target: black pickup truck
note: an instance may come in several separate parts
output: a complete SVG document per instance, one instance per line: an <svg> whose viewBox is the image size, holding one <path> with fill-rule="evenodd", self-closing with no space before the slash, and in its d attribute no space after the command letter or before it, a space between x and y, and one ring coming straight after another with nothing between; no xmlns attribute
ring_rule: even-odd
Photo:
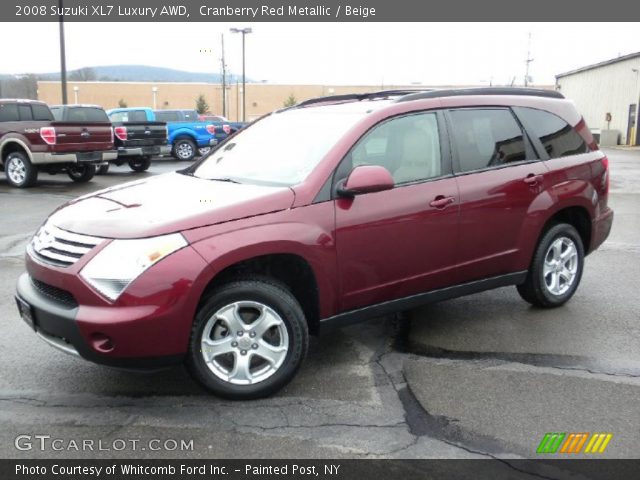
<svg viewBox="0 0 640 480"><path fill-rule="evenodd" d="M147 170L150 165L152 156L159 155L170 155L171 149L167 142L167 130L165 122L152 122L145 119L128 118L120 118L116 115L110 119L102 107L91 105L69 105L65 106L53 106L51 109L56 119L72 120L82 118L86 121L97 120L112 122L115 146L119 156L110 162L119 166L127 162L131 169L139 172ZM108 172L109 164L104 164L98 170L99 175Z"/></svg>

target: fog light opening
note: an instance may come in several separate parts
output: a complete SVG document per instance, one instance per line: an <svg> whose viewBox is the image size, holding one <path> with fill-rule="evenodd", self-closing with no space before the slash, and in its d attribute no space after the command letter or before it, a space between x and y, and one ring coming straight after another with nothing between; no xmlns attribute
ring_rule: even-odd
<svg viewBox="0 0 640 480"><path fill-rule="evenodd" d="M115 346L111 338L101 333L95 333L91 334L91 344L94 349L95 350L102 353L109 353L114 350Z"/></svg>

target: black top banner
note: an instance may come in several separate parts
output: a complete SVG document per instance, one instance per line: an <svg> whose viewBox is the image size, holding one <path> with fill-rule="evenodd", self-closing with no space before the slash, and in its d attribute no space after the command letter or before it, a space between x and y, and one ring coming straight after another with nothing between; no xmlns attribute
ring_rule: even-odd
<svg viewBox="0 0 640 480"><path fill-rule="evenodd" d="M62 16L66 22L123 22L127 21L148 22L357 22L460 21L625 21L640 17L640 3L626 0L608 0L605 9L601 0L584 0L580 2L573 0L465 0L430 1L410 0L291 0L287 2L280 0L96 0L1 0L0 5L0 22L58 22ZM598 31L585 33L592 37Z"/></svg>

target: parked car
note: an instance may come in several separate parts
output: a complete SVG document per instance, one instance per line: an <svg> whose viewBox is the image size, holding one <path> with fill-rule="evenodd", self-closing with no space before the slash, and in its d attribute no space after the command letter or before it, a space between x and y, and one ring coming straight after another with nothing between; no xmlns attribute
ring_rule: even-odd
<svg viewBox="0 0 640 480"><path fill-rule="evenodd" d="M118 159L114 163L119 166L127 162L131 169L138 172L145 171L149 168L153 156L171 155L171 148L168 144L168 129L165 122L151 121L146 120L146 115L141 112L119 112L108 116L104 113L105 117L112 122L114 128L115 144L118 151ZM105 174L108 170L108 165L99 168L98 173Z"/></svg>
<svg viewBox="0 0 640 480"><path fill-rule="evenodd" d="M96 166L116 158L118 153L114 150L114 142L111 124L106 118L102 121L85 120L57 121L46 103L30 100L0 99L0 157L8 181L13 187L26 188L35 184L39 170L52 174L66 172L74 182L86 182L92 179L96 171Z"/></svg>
<svg viewBox="0 0 640 480"><path fill-rule="evenodd" d="M17 301L24 320L51 345L101 364L143 368L185 362L195 379L218 395L237 399L262 397L278 390L293 377L306 354L309 334L433 302L513 284L525 301L543 308L559 307L573 296L581 280L585 256L600 246L609 234L614 214L608 206L608 159L598 148L583 118L561 94L551 91L491 88L410 93L388 92L320 98L268 115L242 131L204 159L183 170L107 189L72 201L52 214L34 236L26 252L26 271L17 282Z"/></svg>
<svg viewBox="0 0 640 480"><path fill-rule="evenodd" d="M171 154L179 160L192 161L198 154L202 155L208 152L209 148L217 144L215 127L211 124L199 121L196 113L192 116L181 110L153 110L149 108L139 107L141 108L119 108L110 110L107 112L111 120L127 118L128 120L158 122L165 122L167 126L168 143L171 147Z"/></svg>

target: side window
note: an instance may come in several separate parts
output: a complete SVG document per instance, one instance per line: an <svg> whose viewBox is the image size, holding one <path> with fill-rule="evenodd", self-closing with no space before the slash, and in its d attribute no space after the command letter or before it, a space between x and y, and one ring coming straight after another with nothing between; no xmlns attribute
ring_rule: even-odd
<svg viewBox="0 0 640 480"><path fill-rule="evenodd" d="M29 104L18 104L18 106L19 120L24 121L34 120L33 119L33 117L31 107Z"/></svg>
<svg viewBox="0 0 640 480"><path fill-rule="evenodd" d="M514 110L532 134L539 138L550 158L559 158L589 152L589 148L584 140L569 124L559 117L551 113L544 111L531 108L519 107Z"/></svg>
<svg viewBox="0 0 640 480"><path fill-rule="evenodd" d="M0 122L12 122L18 120L18 113L17 104L13 103L5 103L0 105Z"/></svg>
<svg viewBox="0 0 640 480"><path fill-rule="evenodd" d="M528 152L523 132L511 112L507 109L462 109L449 111L452 127L452 135L461 173L500 166L508 163L523 161L536 158L533 154Z"/></svg>
<svg viewBox="0 0 640 480"><path fill-rule="evenodd" d="M54 120L52 113L46 105L36 104L32 104L32 108L34 120L39 121L50 121Z"/></svg>
<svg viewBox="0 0 640 480"><path fill-rule="evenodd" d="M387 121L375 127L362 138L351 152L350 157L353 167L361 165L377 165L385 167L392 175L396 184L400 184L437 177L441 175L441 156L439 134L436 113L425 113L405 116Z"/></svg>
<svg viewBox="0 0 640 480"><path fill-rule="evenodd" d="M114 112L110 114L109 115L109 119L113 122L125 122L125 123L129 121L129 116L128 116L130 112Z"/></svg>

